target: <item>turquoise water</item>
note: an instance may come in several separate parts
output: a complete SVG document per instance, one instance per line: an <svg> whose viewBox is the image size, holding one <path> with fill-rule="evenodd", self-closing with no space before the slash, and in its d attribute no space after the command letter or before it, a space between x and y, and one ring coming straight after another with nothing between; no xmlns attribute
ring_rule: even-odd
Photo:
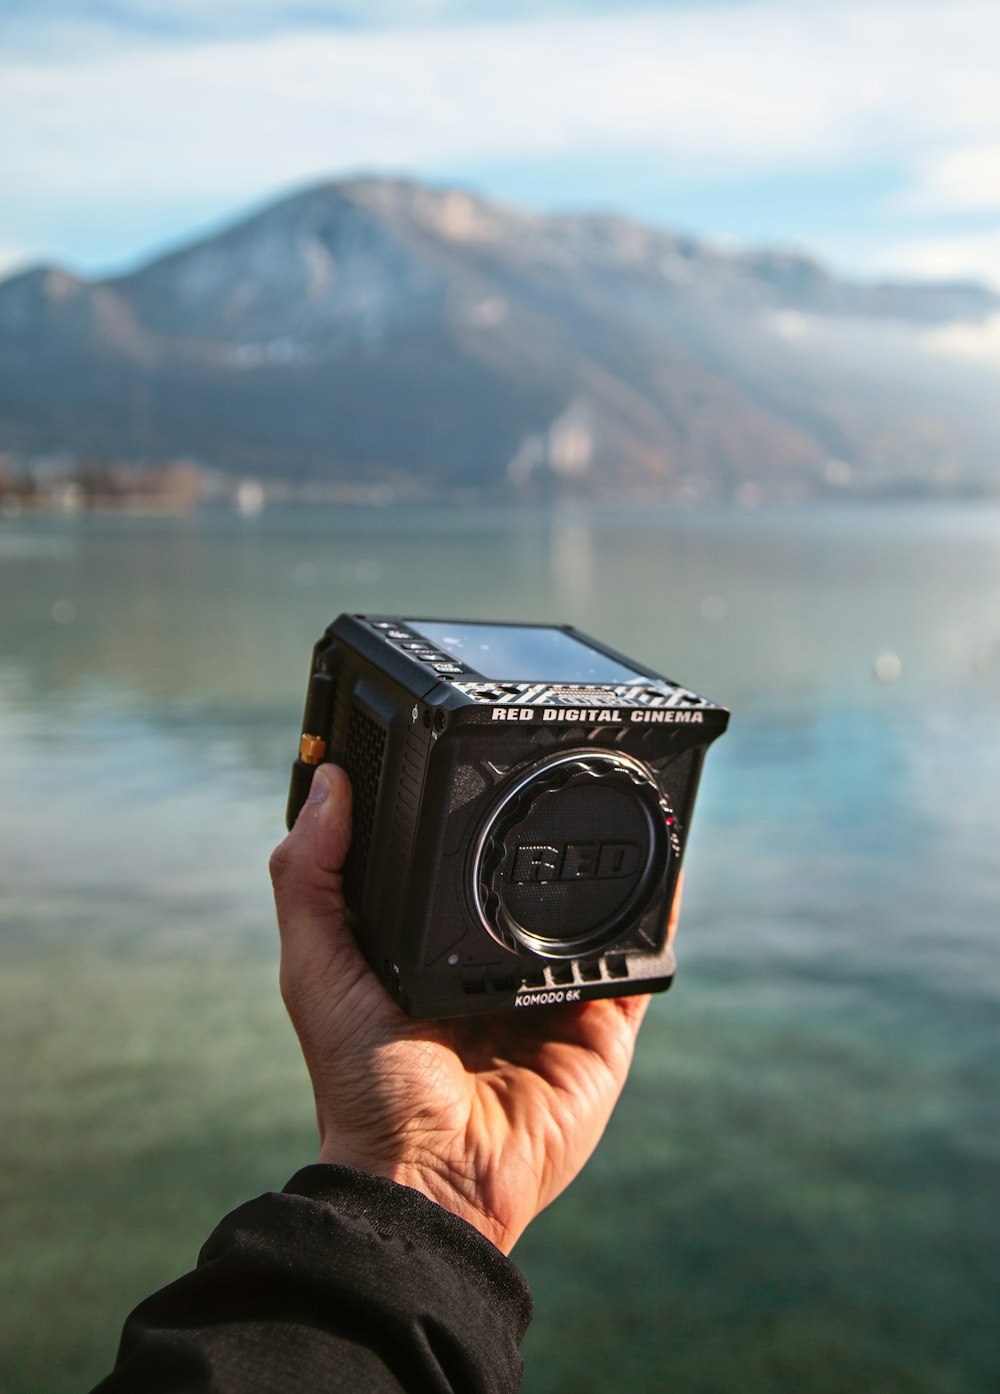
<svg viewBox="0 0 1000 1394"><path fill-rule="evenodd" d="M526 1344L526 1391L982 1391L1000 1387L998 1008L1000 1004L1000 511L874 507L800 511L467 513L422 511L272 512L252 521L208 512L189 519L0 519L0 961L4 1072L0 1134L6 1178L0 1390L81 1389L108 1365L127 1306L189 1264L219 1212L313 1157L309 1088L277 998L266 855L278 836L311 641L340 609L568 620L733 708L733 725L709 757L691 843L676 988L653 1007L629 1089L593 1165L518 1247L540 1310Z"/></svg>

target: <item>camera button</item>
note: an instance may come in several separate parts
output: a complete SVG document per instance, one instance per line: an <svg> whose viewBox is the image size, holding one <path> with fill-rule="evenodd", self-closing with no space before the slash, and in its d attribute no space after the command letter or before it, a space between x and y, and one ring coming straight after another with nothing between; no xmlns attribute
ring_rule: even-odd
<svg viewBox="0 0 1000 1394"><path fill-rule="evenodd" d="M461 973L461 984L463 991L469 994L483 994L486 989L485 974L481 971L468 970Z"/></svg>
<svg viewBox="0 0 1000 1394"><path fill-rule="evenodd" d="M615 953L606 955L605 962L609 977L616 978L625 978L629 976L628 962L626 956L620 953Z"/></svg>
<svg viewBox="0 0 1000 1394"><path fill-rule="evenodd" d="M557 985L571 985L574 981L574 972L572 963L556 963L549 966L553 983Z"/></svg>
<svg viewBox="0 0 1000 1394"><path fill-rule="evenodd" d="M592 982L601 980L602 976L601 964L599 960L588 960L578 962L579 975L582 981Z"/></svg>
<svg viewBox="0 0 1000 1394"><path fill-rule="evenodd" d="M522 982L525 987L542 987L546 986L546 981L543 967L540 965L536 968L530 968L522 972Z"/></svg>
<svg viewBox="0 0 1000 1394"><path fill-rule="evenodd" d="M490 984L493 990L500 992L514 991L518 984L518 978L514 970L495 970L490 973Z"/></svg>

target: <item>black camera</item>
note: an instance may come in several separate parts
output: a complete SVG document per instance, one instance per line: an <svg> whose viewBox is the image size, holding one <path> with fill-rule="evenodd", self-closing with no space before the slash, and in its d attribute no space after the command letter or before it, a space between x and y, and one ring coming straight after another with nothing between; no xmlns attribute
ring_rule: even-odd
<svg viewBox="0 0 1000 1394"><path fill-rule="evenodd" d="M299 756L293 768L287 816L290 828L306 799L315 766L328 759L346 768L354 793L352 841L344 873L345 895L364 954L404 1009L415 1017L442 1017L662 990L670 986L675 962L665 934L705 751L728 724L729 712L566 626L341 615L314 647Z"/></svg>

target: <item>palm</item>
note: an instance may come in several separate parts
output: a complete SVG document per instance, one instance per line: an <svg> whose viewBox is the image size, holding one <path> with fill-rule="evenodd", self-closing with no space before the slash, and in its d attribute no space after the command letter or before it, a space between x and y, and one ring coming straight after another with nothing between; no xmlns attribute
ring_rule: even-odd
<svg viewBox="0 0 1000 1394"><path fill-rule="evenodd" d="M479 1200L493 1218L506 1217L508 1242L575 1177L597 1144L624 1083L631 1057L636 1027L645 1003L632 999L626 1002L606 1001L463 1021L441 1030L440 1052L451 1056L438 1077L445 1089L454 1088L450 1122L456 1163L471 1155Z"/></svg>
<svg viewBox="0 0 1000 1394"><path fill-rule="evenodd" d="M341 1160L426 1184L438 1178L493 1216L507 1248L537 1211L550 1202L579 1171L599 1139L625 1080L646 998L611 1000L437 1022L412 1021L391 1001L343 930L343 908L339 900L331 916L330 952L325 971L312 979L324 1006L321 1020L305 1021L292 1009L314 1081L325 1160Z"/></svg>

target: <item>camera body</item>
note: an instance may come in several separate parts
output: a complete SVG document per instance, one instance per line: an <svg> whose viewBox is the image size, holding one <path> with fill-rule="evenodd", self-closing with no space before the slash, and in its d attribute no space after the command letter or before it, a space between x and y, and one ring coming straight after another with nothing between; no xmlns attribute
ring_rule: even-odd
<svg viewBox="0 0 1000 1394"><path fill-rule="evenodd" d="M398 1002L413 1017L434 1018L664 990L675 972L667 925L706 748L728 725L728 711L566 626L404 619L388 616L341 615L314 646L299 756L293 767L286 823L293 826L318 764L330 759L347 769L354 793L352 841L344 872L344 892L361 949Z"/></svg>

